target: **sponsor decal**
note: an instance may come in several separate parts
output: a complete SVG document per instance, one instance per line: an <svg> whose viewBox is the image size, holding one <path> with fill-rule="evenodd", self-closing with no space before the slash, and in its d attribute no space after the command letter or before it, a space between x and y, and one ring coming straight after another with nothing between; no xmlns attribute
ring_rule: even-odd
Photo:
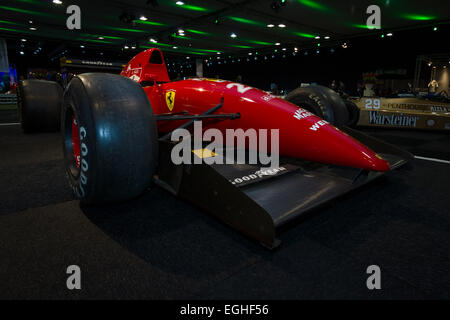
<svg viewBox="0 0 450 320"><path fill-rule="evenodd" d="M321 121L318 121L312 125L309 129L315 131L316 131L321 127L327 124L328 124L328 122L324 120L319 120Z"/></svg>
<svg viewBox="0 0 450 320"><path fill-rule="evenodd" d="M81 64L91 65L104 66L113 66L113 64L112 62L96 61L83 60L82 59Z"/></svg>
<svg viewBox="0 0 450 320"><path fill-rule="evenodd" d="M275 168L261 168L260 170L253 172L255 173L250 174L230 180L230 181L233 185L237 185L251 181L258 179L261 179L270 176L275 176L282 173L287 170L285 167L279 167Z"/></svg>
<svg viewBox="0 0 450 320"><path fill-rule="evenodd" d="M297 119L300 120L304 118L306 118L313 115L312 113L306 110L299 108L301 109L296 110L293 116Z"/></svg>
<svg viewBox="0 0 450 320"><path fill-rule="evenodd" d="M269 101L273 99L274 97L275 99L275 96L270 94L268 94L261 97L261 99L265 101Z"/></svg>
<svg viewBox="0 0 450 320"><path fill-rule="evenodd" d="M86 161L89 151L86 144L87 132L86 130L82 125L79 130L79 133L81 145L80 144L81 160L80 164L81 166L80 177L80 181L78 189L76 191L77 195L81 198L85 197L86 194L85 189L86 186L88 181L88 170L89 168L87 160Z"/></svg>
<svg viewBox="0 0 450 320"><path fill-rule="evenodd" d="M428 112L428 111L432 112L443 113L450 113L450 107L449 107L442 105L434 105L415 103L386 103L385 108L391 109L395 109L414 110Z"/></svg>
<svg viewBox="0 0 450 320"><path fill-rule="evenodd" d="M417 121L420 117L417 116L403 115L403 113L398 114L394 113L388 114L382 114L377 111L369 111L369 123L376 125L388 125L397 126L412 127L416 127Z"/></svg>
<svg viewBox="0 0 450 320"><path fill-rule="evenodd" d="M175 100L175 93L177 93L173 90L170 90L166 92L165 95L166 104L169 110L172 111L174 106Z"/></svg>
<svg viewBox="0 0 450 320"><path fill-rule="evenodd" d="M196 149L191 151L198 157L202 159L206 158L215 157L217 154L210 150L206 148L202 148L204 149Z"/></svg>
<svg viewBox="0 0 450 320"><path fill-rule="evenodd" d="M431 109L432 112L446 112L446 113L450 112L450 108L443 106L432 106Z"/></svg>
<svg viewBox="0 0 450 320"><path fill-rule="evenodd" d="M137 82L140 81L142 70L142 68L141 67L137 68L131 68L131 65L128 65L126 72L127 72L127 76L131 79Z"/></svg>

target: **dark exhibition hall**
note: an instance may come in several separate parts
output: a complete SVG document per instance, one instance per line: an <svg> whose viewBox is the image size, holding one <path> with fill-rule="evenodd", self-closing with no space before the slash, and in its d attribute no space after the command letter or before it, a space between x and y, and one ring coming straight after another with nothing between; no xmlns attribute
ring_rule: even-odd
<svg viewBox="0 0 450 320"><path fill-rule="evenodd" d="M293 0L0 0L0 300L149 300L159 307L162 300L171 300L173 304L163 304L168 318L234 318L241 316L279 319L280 304L308 300L446 300L450 298L450 104L449 78L450 60L450 4L445 1L375 0L371 1Z"/></svg>

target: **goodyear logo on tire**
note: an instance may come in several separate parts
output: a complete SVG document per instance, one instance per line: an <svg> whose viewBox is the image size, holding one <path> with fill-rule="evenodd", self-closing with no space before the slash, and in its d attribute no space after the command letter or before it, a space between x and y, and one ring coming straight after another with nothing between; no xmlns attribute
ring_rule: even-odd
<svg viewBox="0 0 450 320"><path fill-rule="evenodd" d="M172 90L168 91L167 91L165 95L166 103L167 106L170 111L172 111L174 106L175 98L175 94L176 92Z"/></svg>

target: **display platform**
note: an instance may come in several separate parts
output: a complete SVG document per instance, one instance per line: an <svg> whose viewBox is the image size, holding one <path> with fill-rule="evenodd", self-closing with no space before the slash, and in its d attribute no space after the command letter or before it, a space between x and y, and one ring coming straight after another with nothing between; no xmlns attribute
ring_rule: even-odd
<svg viewBox="0 0 450 320"><path fill-rule="evenodd" d="M82 207L74 199L65 179L59 133L24 135L18 125L8 123L4 118L0 127L0 200L0 277L2 284L0 299L133 299L392 299L425 299L450 298L450 217L448 206L449 163L415 159L405 166L323 207L311 218L289 227L279 236L283 243L276 251L270 252L207 215L201 210L156 187L138 198L119 205L99 207ZM418 156L450 160L450 134L443 132L428 132L369 129L365 132L402 147ZM72 264L80 265L82 273L82 290L66 290L66 267ZM366 268L373 263L381 267L381 290L368 290Z"/></svg>

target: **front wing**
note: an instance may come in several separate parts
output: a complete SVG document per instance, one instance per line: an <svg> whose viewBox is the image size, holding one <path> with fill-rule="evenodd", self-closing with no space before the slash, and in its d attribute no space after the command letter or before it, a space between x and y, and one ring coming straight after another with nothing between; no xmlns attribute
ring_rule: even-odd
<svg viewBox="0 0 450 320"><path fill-rule="evenodd" d="M367 183L383 174L379 172L365 171L359 169L329 165L289 158L280 159L280 167L270 170L262 170L260 165L238 164L188 164L174 165L170 157L174 143L161 138L160 145L159 173L154 177L157 184L176 195L201 207L222 221L268 248L275 248L279 243L276 237L281 226L306 215L319 206ZM412 155L391 145L349 128L341 128L347 133L360 141L389 161L392 169L399 167L411 159ZM226 149L214 150L216 154L227 151Z"/></svg>

